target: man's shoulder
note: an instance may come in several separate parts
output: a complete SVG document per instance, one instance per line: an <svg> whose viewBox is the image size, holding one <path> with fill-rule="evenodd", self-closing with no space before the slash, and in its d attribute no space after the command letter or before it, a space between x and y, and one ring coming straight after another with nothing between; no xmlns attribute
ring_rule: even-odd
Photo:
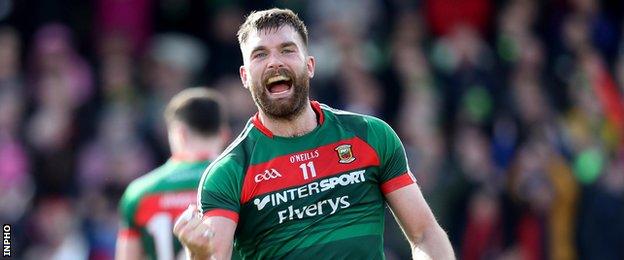
<svg viewBox="0 0 624 260"><path fill-rule="evenodd" d="M362 114L334 108L324 104L321 104L321 107L325 113L328 119L340 125L349 129L356 130L362 130L366 131L371 129L380 128L389 128L389 125L383 120L377 117L370 115Z"/></svg>
<svg viewBox="0 0 624 260"><path fill-rule="evenodd" d="M214 161L210 165L204 173L204 176L215 172L219 172L219 174L228 172L232 172L224 169L243 169L257 140L250 133L254 126L248 123L243 130Z"/></svg>
<svg viewBox="0 0 624 260"><path fill-rule="evenodd" d="M236 163L240 164L248 156L256 142L256 138L250 133L254 126L249 125L245 127L245 128L237 138L231 142L228 146L215 160L211 165L211 169L213 165L221 165L225 164Z"/></svg>
<svg viewBox="0 0 624 260"><path fill-rule="evenodd" d="M152 193L171 192L175 192L195 189L203 172L210 164L210 160L200 161L178 161L174 159L170 159L165 163L129 183L124 193L124 199L129 200L139 200L143 197Z"/></svg>
<svg viewBox="0 0 624 260"><path fill-rule="evenodd" d="M166 163L139 177L135 179L129 183L124 192L119 204L121 211L125 214L133 214L134 210L139 202L146 196L154 191L163 175L166 174Z"/></svg>
<svg viewBox="0 0 624 260"><path fill-rule="evenodd" d="M163 178L171 174L171 172L168 168L166 163L156 168L149 172L131 181L124 192L123 199L129 201L133 201L140 200L141 197L155 189Z"/></svg>

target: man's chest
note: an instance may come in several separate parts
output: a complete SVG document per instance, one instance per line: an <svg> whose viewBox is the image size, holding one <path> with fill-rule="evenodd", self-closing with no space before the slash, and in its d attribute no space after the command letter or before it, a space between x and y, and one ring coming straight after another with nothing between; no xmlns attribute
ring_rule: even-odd
<svg viewBox="0 0 624 260"><path fill-rule="evenodd" d="M274 157L267 161L249 166L244 179L241 197L241 207L239 228L255 233L259 230L267 230L298 226L302 223L311 223L315 221L325 220L335 215L346 214L351 209L357 210L358 205L379 202L378 181L379 159L372 147L357 137L342 140L310 149L306 149L298 152Z"/></svg>

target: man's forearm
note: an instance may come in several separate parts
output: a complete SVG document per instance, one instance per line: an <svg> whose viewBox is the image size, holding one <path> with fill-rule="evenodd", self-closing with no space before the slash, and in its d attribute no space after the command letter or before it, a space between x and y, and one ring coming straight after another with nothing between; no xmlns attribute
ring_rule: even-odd
<svg viewBox="0 0 624 260"><path fill-rule="evenodd" d="M412 255L413 259L444 259L442 260L450 259L455 259L454 253L448 237L444 231L440 226L436 224L430 228L426 229L422 236L418 239L413 239L412 246Z"/></svg>
<svg viewBox="0 0 624 260"><path fill-rule="evenodd" d="M187 259L194 260L205 260L207 259L214 260L218 259L213 256L202 255L194 254L190 253L192 254L189 254L189 258Z"/></svg>

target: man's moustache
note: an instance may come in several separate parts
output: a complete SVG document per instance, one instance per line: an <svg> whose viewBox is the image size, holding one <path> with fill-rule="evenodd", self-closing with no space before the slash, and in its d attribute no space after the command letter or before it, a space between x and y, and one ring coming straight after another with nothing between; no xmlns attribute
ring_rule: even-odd
<svg viewBox="0 0 624 260"><path fill-rule="evenodd" d="M294 80L294 76L293 75L289 70L285 69L278 69L276 70L272 70L266 73L265 76L264 78L263 76L263 83L267 84L266 83L268 80L269 79L276 76L285 76L291 79L291 81Z"/></svg>

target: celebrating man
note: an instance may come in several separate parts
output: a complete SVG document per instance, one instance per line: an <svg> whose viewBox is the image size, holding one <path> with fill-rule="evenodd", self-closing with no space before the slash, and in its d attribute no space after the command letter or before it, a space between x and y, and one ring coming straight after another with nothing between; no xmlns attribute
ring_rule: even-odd
<svg viewBox="0 0 624 260"><path fill-rule="evenodd" d="M385 122L373 117L336 110L309 99L309 81L314 75L315 59L307 53L308 35L304 23L290 10L272 9L251 13L240 28L238 38L244 61L240 69L240 76L244 86L248 88L258 108L258 113L253 117L239 136L205 172L200 183L198 198L199 208L190 207L175 225L174 232L188 249L194 259L228 259L234 247L244 258L282 258L297 259L315 257L322 259L383 259L384 205L388 203L411 244L414 258L453 259L454 255L448 238L436 221L408 168L403 146L395 133Z"/></svg>

